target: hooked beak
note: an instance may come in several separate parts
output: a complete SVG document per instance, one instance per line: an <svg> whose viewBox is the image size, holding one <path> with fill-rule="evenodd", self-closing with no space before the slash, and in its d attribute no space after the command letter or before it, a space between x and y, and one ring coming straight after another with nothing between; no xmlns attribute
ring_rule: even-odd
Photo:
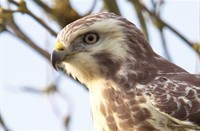
<svg viewBox="0 0 200 131"><path fill-rule="evenodd" d="M54 48L52 55L51 56L51 62L55 70L58 70L58 65L61 61L62 63L63 57L63 53L62 53L65 47L64 46L61 42L58 41L55 46L55 50Z"/></svg>
<svg viewBox="0 0 200 131"><path fill-rule="evenodd" d="M58 51L54 50L51 56L51 61L52 65L57 72L58 69L58 64L61 60L61 59L60 55Z"/></svg>

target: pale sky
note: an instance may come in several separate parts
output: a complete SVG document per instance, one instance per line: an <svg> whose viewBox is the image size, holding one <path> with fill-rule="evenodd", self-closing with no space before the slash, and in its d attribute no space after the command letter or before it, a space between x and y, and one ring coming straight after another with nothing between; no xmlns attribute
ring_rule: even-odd
<svg viewBox="0 0 200 131"><path fill-rule="evenodd" d="M34 51L16 38L14 38L7 33L2 33L0 36L0 74L1 85L0 92L0 111L7 125L13 130L64 130L62 123L60 118L56 116L47 97L48 96L28 93L20 92L20 87L29 86L39 88L44 87L52 82L58 74L47 62L47 61ZM59 109L61 112L60 116L63 114L70 113L72 118L69 130L73 131L84 130L92 130L93 128L89 102L89 93L77 83L65 77L62 77L59 88L69 101L70 107L68 105L62 98L55 96ZM199 9L200 4L199 0L167 0L162 11L162 18L185 36L192 41L200 41L200 25L199 27L200 20ZM200 64L198 57L191 49L187 47L185 43L168 30L165 30L168 47L175 64L177 64L189 72L194 73L200 72ZM41 47L47 49L51 52L53 48L56 39L47 33L45 29L44 29L29 17L27 15L17 14L16 17L17 22L30 37ZM132 6L125 0L118 0L118 1L122 15L134 23L139 27L139 25ZM163 55L163 51L161 47L161 43L157 29L153 27L150 22L148 27L150 36L150 42L153 48L158 54ZM78 9L81 14L84 14L91 6L92 0L85 0L81 1L77 0L73 0L73 6ZM38 15L42 17L46 21L51 21L44 13L32 3L27 0L29 8ZM60 29L52 22L48 22L51 27L58 31ZM101 1L99 0L95 12L100 11ZM145 2L150 6L150 0ZM2 0L1 4L6 2Z"/></svg>

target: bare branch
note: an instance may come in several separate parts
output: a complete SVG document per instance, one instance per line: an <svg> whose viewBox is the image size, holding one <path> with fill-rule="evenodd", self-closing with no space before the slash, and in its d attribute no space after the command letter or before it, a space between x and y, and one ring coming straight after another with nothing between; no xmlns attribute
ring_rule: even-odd
<svg viewBox="0 0 200 131"><path fill-rule="evenodd" d="M63 119L63 123L65 127L65 129L68 129L70 121L71 121L71 116L69 115L65 116Z"/></svg>
<svg viewBox="0 0 200 131"><path fill-rule="evenodd" d="M145 20L143 15L142 12L141 8L137 8L139 7L135 4L133 4L134 7L136 11L140 24L142 28L142 30L145 35L148 41L149 38L148 33L148 32Z"/></svg>
<svg viewBox="0 0 200 131"><path fill-rule="evenodd" d="M22 91L36 94L42 94L46 93L42 90L31 87L26 86L21 88L20 87L20 91Z"/></svg>
<svg viewBox="0 0 200 131"><path fill-rule="evenodd" d="M117 4L115 0L104 0L104 2L106 6L106 7L110 13L111 12L112 12L118 15L121 15L120 11Z"/></svg>
<svg viewBox="0 0 200 131"><path fill-rule="evenodd" d="M19 12L28 14L29 15L39 23L45 28L54 36L56 37L57 35L57 33L46 24L43 20L38 17L33 13L26 7L26 3L24 1L19 3L18 3L13 0L9 0L10 2L16 4L14 5L18 6L19 10Z"/></svg>
<svg viewBox="0 0 200 131"><path fill-rule="evenodd" d="M186 42L186 44L190 46L190 47L194 49L193 47L193 43L191 42L185 37L171 26L167 23L164 21L158 16L153 12L152 12L145 6L139 1L137 0L130 0L131 2L136 3L139 7L140 8L146 11L149 15L155 19L156 19L157 23L158 21L160 25L164 27L167 27L169 29L179 37L185 42ZM200 56L200 51L196 50L195 50L198 55Z"/></svg>
<svg viewBox="0 0 200 131"><path fill-rule="evenodd" d="M46 24L43 20L36 16L29 10L28 9L27 14L29 14L31 16L44 27L54 36L56 37L57 35L57 33Z"/></svg>
<svg viewBox="0 0 200 131"><path fill-rule="evenodd" d="M200 43L196 43L198 42L194 43L192 47L195 51L200 52ZM199 56L200 58L200 53Z"/></svg>
<svg viewBox="0 0 200 131"><path fill-rule="evenodd" d="M21 12L18 10L9 10L1 8L0 9L0 13L10 13Z"/></svg>
<svg viewBox="0 0 200 131"><path fill-rule="evenodd" d="M50 103L53 110L56 116L61 118L62 122L62 123L66 130L68 128L71 116L70 113L72 109L72 105L73 106L71 102L70 103L69 99L66 98L66 94L62 94L62 92L58 90L56 91L58 92L55 92L56 94L52 94L48 94L48 98L49 102ZM66 114L62 114L60 109L59 108L58 104L55 100L54 97L55 99L55 95L57 94L61 99L62 99L67 102L65 102L67 109L68 107L68 113Z"/></svg>
<svg viewBox="0 0 200 131"><path fill-rule="evenodd" d="M9 129L5 123L0 113L0 124L3 128L5 131L9 131Z"/></svg>
<svg viewBox="0 0 200 131"><path fill-rule="evenodd" d="M33 2L34 2L38 5L44 10L49 13L52 13L52 9L43 2L44 1L38 0L33 0Z"/></svg>
<svg viewBox="0 0 200 131"><path fill-rule="evenodd" d="M27 10L27 14L29 14L31 16L44 27L54 36L56 37L57 35L57 33L52 29L41 19L35 15L29 10Z"/></svg>
<svg viewBox="0 0 200 131"><path fill-rule="evenodd" d="M7 21L7 25L15 32L16 36L22 40L27 44L34 49L43 56L49 60L50 60L50 54L44 50L42 49L33 42L24 32L22 32L20 28L14 23L16 22L9 20L11 21Z"/></svg>
<svg viewBox="0 0 200 131"><path fill-rule="evenodd" d="M19 6L19 3L13 0L8 0L9 2L15 4L13 5Z"/></svg>
<svg viewBox="0 0 200 131"><path fill-rule="evenodd" d="M43 89L37 89L33 87L26 86L20 89L23 91L30 92L30 93L43 94L51 94L57 92L58 91L57 87L58 89L56 82L55 84L56 81L48 85Z"/></svg>
<svg viewBox="0 0 200 131"><path fill-rule="evenodd" d="M57 83L59 78L60 80L60 77L59 77L51 84L50 84L43 89L37 89L33 87L25 87L21 88L22 91L26 91L27 92L37 94L47 95L48 97L49 102L56 116L58 116L58 117L62 115L58 105L56 101L55 100L55 95L57 95L65 101L66 101L65 103L67 108L69 108L69 113L65 114L64 115L62 120L61 118L63 124L66 129L68 128L70 119L70 113L72 109L71 110L72 106L72 102L71 104L68 98L67 100L67 95L64 94L59 90L58 89Z"/></svg>
<svg viewBox="0 0 200 131"><path fill-rule="evenodd" d="M169 52L166 41L163 29L163 26L158 23L160 22L158 22L154 19L153 21L154 25L158 28L162 43L162 45L164 52L164 56L170 61L172 61L172 59L169 53ZM155 2L155 0L151 0L152 6L153 6L153 10L156 15L160 17L161 13L161 7L163 3L163 1L161 0Z"/></svg>
<svg viewBox="0 0 200 131"><path fill-rule="evenodd" d="M172 59L169 53L169 52L166 42L165 36L163 30L164 29L159 29L160 34L161 38L164 51L164 54L166 58L170 61L172 61Z"/></svg>
<svg viewBox="0 0 200 131"><path fill-rule="evenodd" d="M61 27L62 28L66 26L68 24L76 20L81 18L82 16L72 7L71 2L70 0L63 1L59 0L54 0L55 2L54 6L53 7L54 10L53 17L57 19L56 20L59 24Z"/></svg>

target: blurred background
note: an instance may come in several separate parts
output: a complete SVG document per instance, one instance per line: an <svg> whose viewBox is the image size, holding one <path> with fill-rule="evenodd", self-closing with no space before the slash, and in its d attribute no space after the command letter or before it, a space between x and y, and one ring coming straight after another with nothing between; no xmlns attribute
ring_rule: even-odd
<svg viewBox="0 0 200 131"><path fill-rule="evenodd" d="M1 0L0 3L0 130L5 131L14 130L68 130L72 131L85 130L93 130L92 117L91 117L88 91L85 87L62 72L56 72L52 67L50 63L50 56L56 41L56 34L66 25L77 19L89 14L105 11L109 12L113 12L126 18L134 23L143 31L153 48L156 52L170 61L180 66L191 73L200 73L200 0L25 0Z"/></svg>

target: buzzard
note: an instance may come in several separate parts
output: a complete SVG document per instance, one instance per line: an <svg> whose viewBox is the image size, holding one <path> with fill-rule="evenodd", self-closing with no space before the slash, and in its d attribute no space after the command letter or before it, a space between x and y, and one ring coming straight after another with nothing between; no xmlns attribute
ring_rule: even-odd
<svg viewBox="0 0 200 131"><path fill-rule="evenodd" d="M123 17L110 13L103 12L86 16L68 25L60 31L57 37L57 43L52 54L52 63L55 69L61 68L88 87L90 93L91 107L95 130L117 131L195 131L200 130L200 75L194 75L175 65L166 60L154 52L143 34L135 25Z"/></svg>

